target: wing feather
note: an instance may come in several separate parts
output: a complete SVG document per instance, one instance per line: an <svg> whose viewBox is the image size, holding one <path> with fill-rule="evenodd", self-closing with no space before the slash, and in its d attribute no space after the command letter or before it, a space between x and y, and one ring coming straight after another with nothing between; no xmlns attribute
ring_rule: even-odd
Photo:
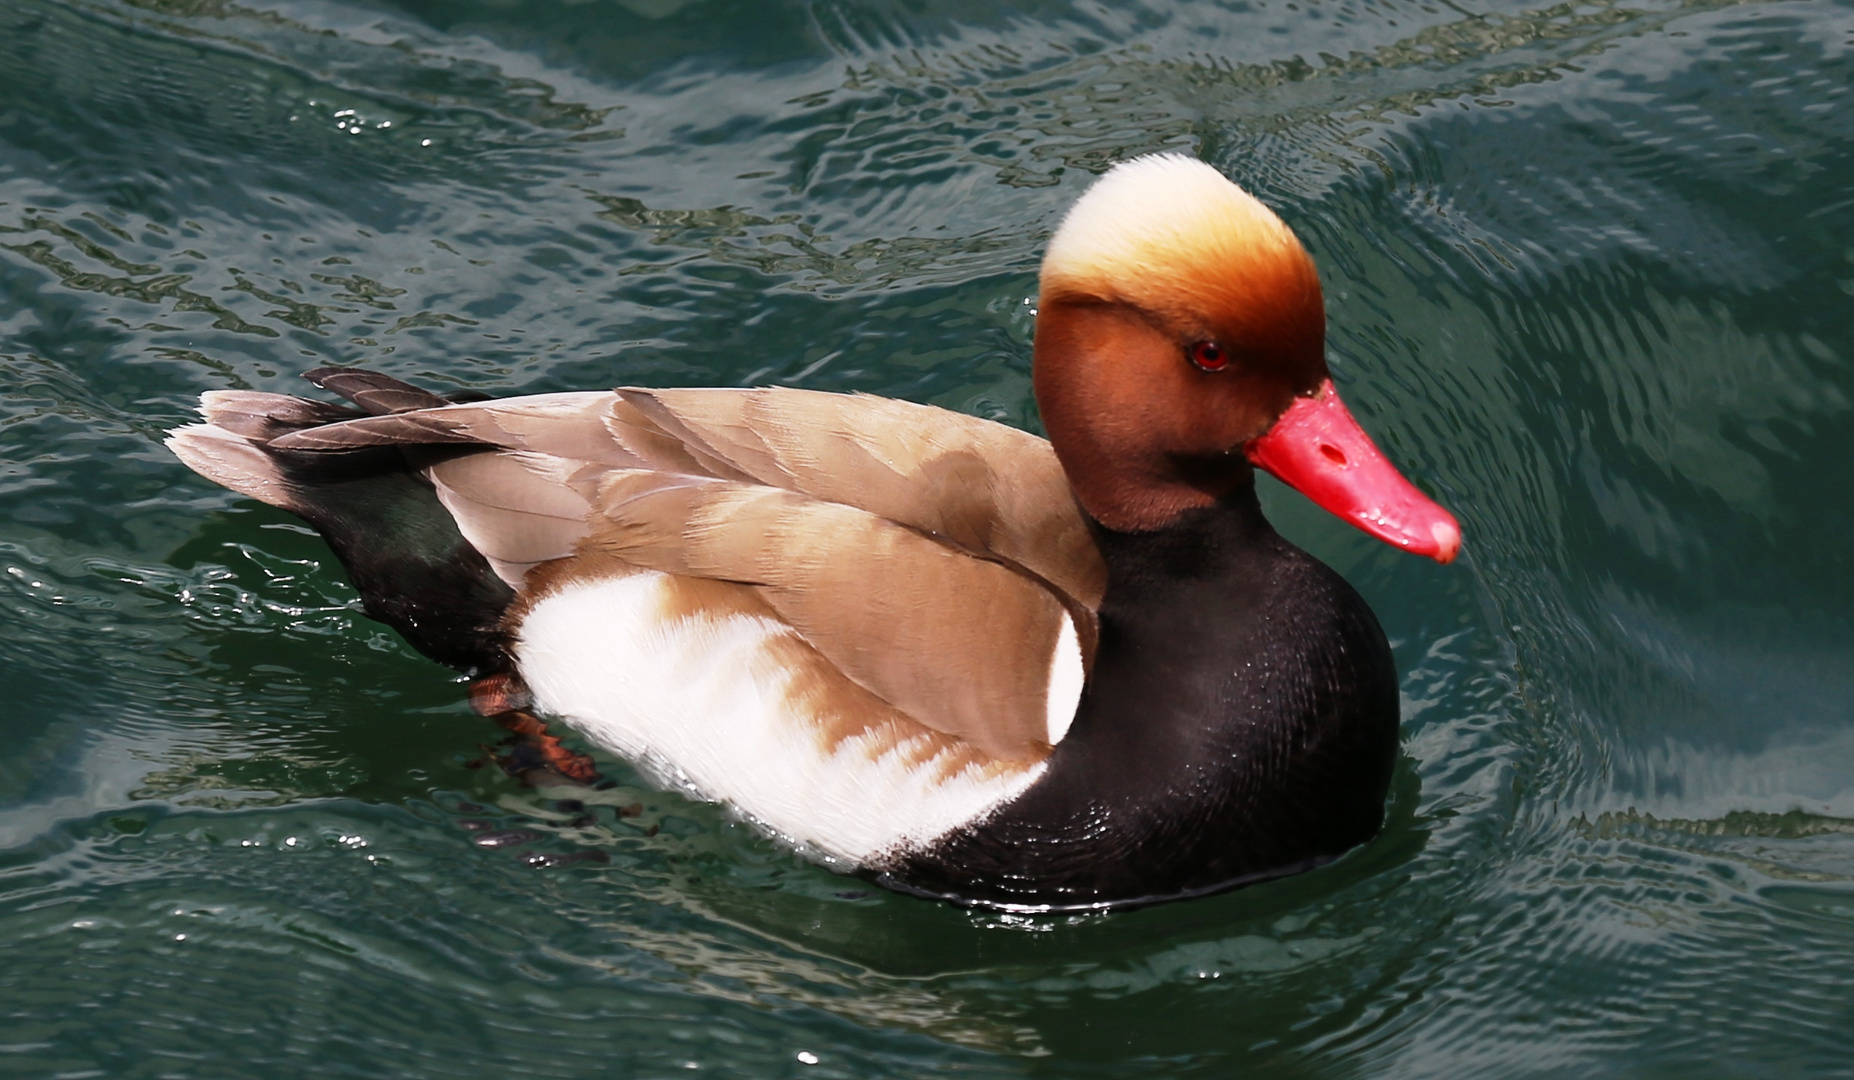
<svg viewBox="0 0 1854 1080"><path fill-rule="evenodd" d="M794 390L626 390L554 394L419 409L329 423L281 435L270 444L287 451L338 452L397 445L421 466L463 534L503 580L520 590L534 567L594 551L649 570L747 585L849 679L915 718L1003 761L1029 761L1046 754L1074 703L1050 700L1052 684L1075 690L1075 680L1053 678L1064 647L1091 661L1106 569L1049 444L1025 432L937 408L878 398ZM394 388L369 388L382 407L408 401ZM226 401L226 413L243 415L242 402Z"/></svg>
<svg viewBox="0 0 1854 1080"><path fill-rule="evenodd" d="M666 482L662 474L626 472L611 476L597 498L597 515L587 547L645 569L751 585L784 622L854 681L904 712L1003 761L1031 761L1047 754L1052 670L1069 614L1059 598L1035 579L996 561L977 558L869 512L778 488L710 479Z"/></svg>
<svg viewBox="0 0 1854 1080"><path fill-rule="evenodd" d="M1004 425L928 406L868 396L770 388L748 391L621 389L622 398L711 456L722 457L748 479L866 510L979 553L1013 562L1045 580L1089 612L1097 609L1105 589L1105 565L1048 442Z"/></svg>

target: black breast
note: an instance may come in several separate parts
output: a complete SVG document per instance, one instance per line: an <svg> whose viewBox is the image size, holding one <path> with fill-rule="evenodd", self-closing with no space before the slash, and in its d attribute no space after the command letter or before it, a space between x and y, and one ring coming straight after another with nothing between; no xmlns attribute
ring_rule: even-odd
<svg viewBox="0 0 1854 1080"><path fill-rule="evenodd" d="M1279 537L1263 518L1251 486L1154 534L1098 532L1110 571L1097 659L1072 727L1035 785L993 814L881 869L885 885L983 906L1115 908L1222 889L1317 866L1371 837L1379 829L1397 746L1398 700L1394 667L1385 635L1361 597L1336 573Z"/></svg>

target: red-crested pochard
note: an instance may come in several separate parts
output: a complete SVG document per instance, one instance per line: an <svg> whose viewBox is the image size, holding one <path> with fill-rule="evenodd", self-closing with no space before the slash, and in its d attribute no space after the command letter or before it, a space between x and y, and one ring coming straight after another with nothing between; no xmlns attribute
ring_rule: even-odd
<svg viewBox="0 0 1854 1080"><path fill-rule="evenodd" d="M531 704L680 789L729 803L769 832L894 889L1016 911L1096 909L1201 894L1309 868L1337 857L1379 830L1398 741L1398 691L1391 653L1374 615L1343 578L1278 536L1259 511L1252 468L1259 465L1374 537L1447 563L1459 550L1456 521L1397 473L1348 414L1327 376L1322 291L1311 259L1282 220L1207 164L1166 153L1115 166L1066 215L1043 260L1033 385L1050 441L992 422L899 400L788 389L625 389L457 403L371 372L328 367L307 377L359 409L260 392L207 392L202 423L174 430L167 445L202 476L309 520L345 564L369 611L430 657L481 678L498 710Z"/></svg>

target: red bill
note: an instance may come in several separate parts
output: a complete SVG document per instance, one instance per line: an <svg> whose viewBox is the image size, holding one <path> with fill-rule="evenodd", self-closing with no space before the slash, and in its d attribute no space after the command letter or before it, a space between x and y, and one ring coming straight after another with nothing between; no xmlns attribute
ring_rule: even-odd
<svg viewBox="0 0 1854 1080"><path fill-rule="evenodd" d="M1455 517L1412 485L1386 458L1352 416L1328 379L1313 396L1298 398L1266 433L1246 444L1245 455L1254 464L1301 492L1321 507L1386 543L1446 564L1454 560L1460 549L1460 529Z"/></svg>

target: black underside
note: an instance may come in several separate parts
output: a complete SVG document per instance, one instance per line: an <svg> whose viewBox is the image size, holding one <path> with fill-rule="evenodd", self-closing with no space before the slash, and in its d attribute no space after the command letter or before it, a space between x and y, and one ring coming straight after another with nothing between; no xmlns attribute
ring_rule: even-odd
<svg viewBox="0 0 1854 1080"><path fill-rule="evenodd" d="M515 595L464 537L419 470L449 455L482 452L468 448L378 446L337 452L267 450L296 497L290 508L323 535L361 594L365 613L397 630L410 644L431 659L475 676L509 668L509 662L500 626L503 613ZM366 413L327 407L321 422L447 404L451 401L377 374L349 369L319 369L305 377L362 405Z"/></svg>
<svg viewBox="0 0 1854 1080"><path fill-rule="evenodd" d="M883 885L970 905L1052 911L1129 907L1214 892L1298 872L1331 860L1378 832L1398 745L1398 701L1393 661L1382 630L1360 596L1337 574L1280 538L1263 518L1252 487L1246 486L1215 507L1192 513L1171 529L1148 534L1097 532L1110 571L1097 660L1068 736L1054 749L1045 773L1029 790L988 818L873 872Z"/></svg>
<svg viewBox="0 0 1854 1080"><path fill-rule="evenodd" d="M294 510L323 536L346 569L369 616L394 628L417 650L440 663L474 676L507 669L509 664L499 623L514 594L459 532L452 517L398 449L384 448L333 455L274 454L306 500Z"/></svg>

